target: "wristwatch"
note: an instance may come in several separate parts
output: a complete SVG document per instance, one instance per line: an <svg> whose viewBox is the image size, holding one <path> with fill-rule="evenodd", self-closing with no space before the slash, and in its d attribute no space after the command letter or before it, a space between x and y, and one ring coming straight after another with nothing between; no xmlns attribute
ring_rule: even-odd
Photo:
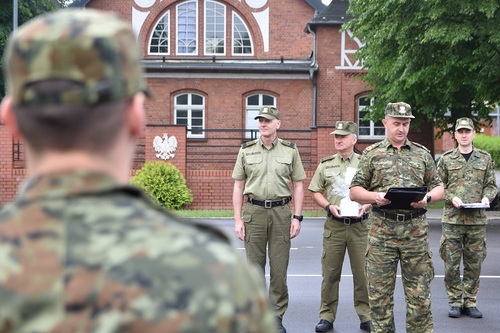
<svg viewBox="0 0 500 333"><path fill-rule="evenodd" d="M324 210L328 213L330 213L330 209L329 209L331 205L332 204L327 204L324 209L326 209Z"/></svg>
<svg viewBox="0 0 500 333"><path fill-rule="evenodd" d="M430 203L431 201L431 196L429 195L427 195L427 203Z"/></svg>
<svg viewBox="0 0 500 333"><path fill-rule="evenodd" d="M302 222L303 218L303 215L293 215L293 219L296 219L300 222Z"/></svg>

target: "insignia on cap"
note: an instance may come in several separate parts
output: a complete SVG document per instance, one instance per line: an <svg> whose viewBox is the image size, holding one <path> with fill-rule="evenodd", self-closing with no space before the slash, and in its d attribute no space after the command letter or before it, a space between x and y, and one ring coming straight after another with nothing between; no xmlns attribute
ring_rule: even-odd
<svg viewBox="0 0 500 333"><path fill-rule="evenodd" d="M262 109L262 113L268 113L269 112L269 108L265 107Z"/></svg>
<svg viewBox="0 0 500 333"><path fill-rule="evenodd" d="M341 123L339 123L337 127L337 129L343 129L343 124Z"/></svg>
<svg viewBox="0 0 500 333"><path fill-rule="evenodd" d="M406 113L406 109L405 106L401 105L399 107L399 113L404 114Z"/></svg>
<svg viewBox="0 0 500 333"><path fill-rule="evenodd" d="M461 121L461 125L467 125L468 123L469 122L465 119L462 119Z"/></svg>

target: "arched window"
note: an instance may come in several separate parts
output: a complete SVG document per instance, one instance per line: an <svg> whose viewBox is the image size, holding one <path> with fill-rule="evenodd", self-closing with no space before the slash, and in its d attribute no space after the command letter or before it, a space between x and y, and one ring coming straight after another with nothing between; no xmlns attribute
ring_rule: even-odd
<svg viewBox="0 0 500 333"><path fill-rule="evenodd" d="M374 121L362 119L370 112L367 109L367 107L372 105L374 99L367 96L362 96L357 99L358 126L359 138L372 140L377 139L377 140L385 138L386 133L383 125L381 121L374 122Z"/></svg>
<svg viewBox="0 0 500 333"><path fill-rule="evenodd" d="M241 56L252 56L254 51L252 37L244 20L231 8L220 2L212 0L205 0L203 4L205 10L199 9L199 1L189 0L179 3L170 9L157 21L149 40L149 54L166 55L186 55L197 56L202 49L205 56L224 55L230 52L226 50L228 44L231 49L231 54ZM202 28L199 27L198 22L204 22ZM171 21L176 23L171 27ZM202 42L198 36L203 36Z"/></svg>
<svg viewBox="0 0 500 333"><path fill-rule="evenodd" d="M245 122L246 134L246 138L254 139L259 136L258 127L258 120L253 119L258 115L260 109L264 106L272 106L276 107L276 99L274 96L266 94L255 94L247 97L246 100L246 117Z"/></svg>
<svg viewBox="0 0 500 333"><path fill-rule="evenodd" d="M204 96L193 93L186 93L175 96L175 124L180 125L186 125L188 130L187 138L201 138L205 137L204 130L205 100Z"/></svg>

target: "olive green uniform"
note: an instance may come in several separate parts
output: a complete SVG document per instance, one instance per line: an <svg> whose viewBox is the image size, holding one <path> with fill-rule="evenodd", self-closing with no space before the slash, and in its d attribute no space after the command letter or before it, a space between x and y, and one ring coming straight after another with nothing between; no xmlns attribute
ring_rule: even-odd
<svg viewBox="0 0 500 333"><path fill-rule="evenodd" d="M270 297L275 305L275 312L278 317L282 317L288 306L287 268L289 263L291 211L288 203L270 208L247 203L244 208L242 216L245 226L245 247L248 260L260 266L264 273L266 262L266 246L269 252L270 280L269 290ZM273 143L271 149L267 149L260 138L242 145L236 161L232 176L236 180L246 180L243 194L249 198L262 201L267 200L289 199L292 195L290 186L292 182L305 180L306 176L296 144L278 138Z"/></svg>
<svg viewBox="0 0 500 333"><path fill-rule="evenodd" d="M366 271L373 333L390 333L395 331L393 308L395 284L398 260L401 264L402 278L407 307L406 324L407 332L433 332L433 323L431 309L430 283L434 276L434 268L432 262L432 254L429 246L428 235L429 226L424 214L413 218L406 214L413 213L407 210L390 210L386 213L404 214L399 220L372 214L368 220L368 245L366 257ZM435 163L428 150L419 144L406 140L400 149L393 147L389 140L386 139L367 148L363 153L356 175L351 183L351 187L359 186L369 191L385 192L391 187L410 187L426 185L429 189L443 185L438 175Z"/></svg>
<svg viewBox="0 0 500 333"><path fill-rule="evenodd" d="M346 249L348 250L354 285L354 307L362 323L370 320L368 300L367 284L364 271L367 242L367 229L365 221L349 224L334 220L329 213L324 224L322 266L321 304L319 317L333 323L335 321L338 305L340 280ZM323 158L317 168L308 189L313 192L325 193L329 204L340 205L341 198L348 196L348 185L345 181L345 174L348 167L356 169L359 162L359 154L352 153L346 160L339 154ZM345 187L347 191L347 195L343 194L339 188Z"/></svg>
<svg viewBox="0 0 500 333"><path fill-rule="evenodd" d="M494 163L487 152L474 148L468 160L463 157L457 148L444 153L438 163L438 172L445 185L445 205L443 214L442 236L440 242L440 255L445 265L445 276L444 280L450 307L476 307L481 267L487 253L486 246L486 230L487 218L484 209L467 209L454 207L452 203L453 197L458 197L465 203L479 203L485 197L492 201L497 194ZM463 257L463 280L460 275L460 262Z"/></svg>

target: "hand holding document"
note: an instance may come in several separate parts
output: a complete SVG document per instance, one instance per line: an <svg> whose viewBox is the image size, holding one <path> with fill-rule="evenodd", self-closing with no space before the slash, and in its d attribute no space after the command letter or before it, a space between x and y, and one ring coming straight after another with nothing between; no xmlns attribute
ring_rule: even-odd
<svg viewBox="0 0 500 333"><path fill-rule="evenodd" d="M423 199L427 192L427 186L420 186L418 187L398 187L390 188L387 192L385 196L386 199L391 200L391 204L379 207L385 209L416 209L409 205L413 202L417 202Z"/></svg>

